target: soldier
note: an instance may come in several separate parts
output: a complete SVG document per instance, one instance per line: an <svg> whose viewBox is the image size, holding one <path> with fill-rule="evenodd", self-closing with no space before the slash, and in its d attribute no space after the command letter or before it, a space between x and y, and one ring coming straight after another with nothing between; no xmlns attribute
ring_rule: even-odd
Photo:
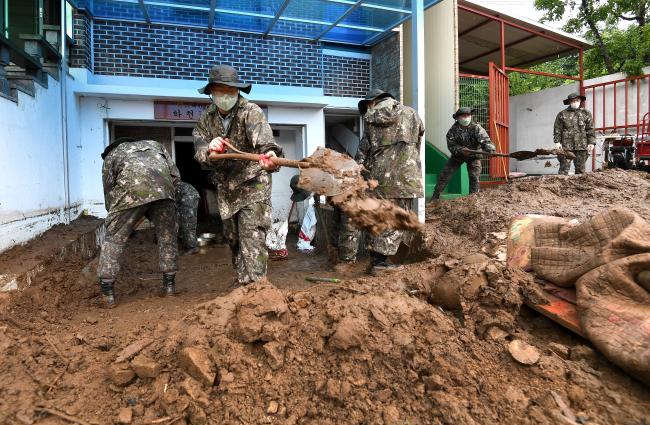
<svg viewBox="0 0 650 425"><path fill-rule="evenodd" d="M176 188L176 193L177 213L179 229L179 236L182 245L186 250L183 255L191 255L198 252L197 229L197 211L200 198L198 191L190 184L186 182L180 182Z"/></svg>
<svg viewBox="0 0 650 425"><path fill-rule="evenodd" d="M108 146L101 155L104 161L102 173L106 207L109 214L105 220L106 236L102 244L97 273L102 294L102 307L111 308L115 306L114 283L120 268L119 260L125 244L139 220L145 215L154 224L158 241L160 269L163 274L162 287L165 295L175 295L175 276L177 269L177 230L175 196L175 186L181 177L169 154L159 143L149 140L136 141L131 138L120 138Z"/></svg>
<svg viewBox="0 0 650 425"><path fill-rule="evenodd" d="M586 161L589 154L592 154L595 146L595 133L593 127L593 121L592 114L588 111L579 107L587 98L576 93L572 93L562 102L566 105L570 106L558 113L554 125L553 137L556 149L561 149L573 152L575 156L574 164L575 168L575 174L579 174L584 173ZM558 156L560 163L559 174L568 175L571 164L571 160L563 156Z"/></svg>
<svg viewBox="0 0 650 425"><path fill-rule="evenodd" d="M420 156L421 137L424 133L423 123L415 110L398 102L391 94L378 89L372 89L358 105L360 113L363 117L365 130L355 160L368 170L368 177L377 181L378 185L374 192L376 196L390 200L400 207L410 211L414 198L423 197ZM372 275L380 271L395 270L402 267L389 262L388 257L396 254L401 242L405 242L405 232L396 230L387 230L376 236L369 237L367 243L372 259L369 270ZM339 240L339 252L342 256L343 263L352 261L356 251L357 237L349 231L349 223L344 223L342 236Z"/></svg>
<svg viewBox="0 0 650 425"><path fill-rule="evenodd" d="M461 107L452 116L456 121L447 133L446 137L448 146L451 156L441 171L431 200L437 200L453 174L463 163L467 164L469 175L469 192L474 193L479 192L479 181L481 169L481 164L480 157L475 155L465 153L463 149L478 150L482 150L486 152L496 152L495 146L492 143L489 136L480 124L472 121L473 108L465 107Z"/></svg>
<svg viewBox="0 0 650 425"><path fill-rule="evenodd" d="M208 83L198 92L211 96L213 103L201 116L193 132L195 149L195 160L215 170L217 185L218 208L223 224L224 236L228 241L231 249L233 264L237 274L237 282L242 285L263 279L266 275L268 254L266 246L266 234L271 225L271 173L278 169L270 158L282 155L282 149L275 143L271 129L261 108L241 96L239 92L250 93L251 85L240 82L236 69L229 66L219 64L210 70ZM230 160L209 160L210 153L221 154L227 149L226 142L242 151L260 154L258 162Z"/></svg>

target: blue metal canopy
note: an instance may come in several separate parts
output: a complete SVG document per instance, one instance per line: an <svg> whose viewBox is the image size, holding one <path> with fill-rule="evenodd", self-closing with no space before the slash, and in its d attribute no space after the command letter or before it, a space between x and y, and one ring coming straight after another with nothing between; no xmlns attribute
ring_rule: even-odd
<svg viewBox="0 0 650 425"><path fill-rule="evenodd" d="M203 28L274 35L362 46L370 46L382 39L394 28L411 17L411 0L70 0L75 7L87 10L93 17L104 19L178 25ZM426 8L440 0L425 0Z"/></svg>

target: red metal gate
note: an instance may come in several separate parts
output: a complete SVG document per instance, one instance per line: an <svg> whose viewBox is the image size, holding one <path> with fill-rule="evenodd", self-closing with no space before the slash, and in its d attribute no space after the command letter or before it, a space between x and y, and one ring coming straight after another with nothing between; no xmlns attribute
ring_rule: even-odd
<svg viewBox="0 0 650 425"><path fill-rule="evenodd" d="M509 153L509 76L491 61L489 67L489 133L493 142L498 153ZM501 182L507 179L509 172L509 163L508 158L491 158L489 166L489 175L495 182Z"/></svg>

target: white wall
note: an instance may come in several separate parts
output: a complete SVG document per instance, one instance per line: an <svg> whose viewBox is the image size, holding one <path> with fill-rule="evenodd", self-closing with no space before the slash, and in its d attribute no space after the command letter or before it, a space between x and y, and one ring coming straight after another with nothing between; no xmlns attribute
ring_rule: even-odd
<svg viewBox="0 0 650 425"><path fill-rule="evenodd" d="M291 199L292 191L290 187L290 181L293 176L298 174L298 170L292 168L284 167L272 175L272 193L273 221L287 219L292 203ZM285 127L278 128L279 134L275 141L282 147L285 157L291 159L302 159L303 146L302 127L293 128Z"/></svg>
<svg viewBox="0 0 650 425"><path fill-rule="evenodd" d="M533 93L510 97L510 151L523 150L533 150L537 148L553 148L553 125L557 113L567 107L561 102L571 93L579 90L578 82L567 85L552 88ZM559 169L559 163L556 159L543 160L511 161L511 170L533 174L556 174ZM588 90L585 105L586 109L595 113L595 127L603 126L602 89L598 88L596 92L596 111L593 111L593 92ZM608 127L614 124L614 91L613 86L609 86L605 95L606 102L605 107L606 113L605 122ZM625 88L624 84L617 84L617 124L625 123L624 104ZM629 104L628 123L636 122L636 85L630 85L628 99ZM647 79L640 85L641 114L640 119L648 110L648 84ZM605 133L597 131L596 164L596 169L602 168L602 141L611 131ZM585 86L609 81L613 81L625 78L624 74L620 73L583 81ZM592 170L592 157L587 160L587 170ZM650 67L646 67L645 74L650 73ZM552 167L544 167L548 160Z"/></svg>
<svg viewBox="0 0 650 425"><path fill-rule="evenodd" d="M13 245L27 241L53 225L63 222L66 218L65 199L61 110L61 83L50 77L47 89L36 85L34 98L19 91L17 103L0 97L0 157L3 161L0 165L0 251ZM76 217L79 207L73 204L71 213Z"/></svg>
<svg viewBox="0 0 650 425"><path fill-rule="evenodd" d="M442 151L448 153L445 134L453 122L452 115L458 106L457 79L457 9L455 0L445 0L427 9L424 15L425 41L425 115L424 120L426 132L426 140ZM411 40L411 22L407 21L404 25L403 31L404 39L404 99L406 104L411 104L411 89L412 85L411 76L412 63Z"/></svg>
<svg viewBox="0 0 650 425"><path fill-rule="evenodd" d="M510 151L529 150L534 150L538 148L553 148L553 124L558 112L567 107L562 102L569 94L578 90L577 83L544 90L534 93L510 97ZM559 163L557 159L543 160L530 160L522 161L510 160L511 171L522 172L530 174L557 174L559 170ZM552 167L546 167L545 164L550 161Z"/></svg>

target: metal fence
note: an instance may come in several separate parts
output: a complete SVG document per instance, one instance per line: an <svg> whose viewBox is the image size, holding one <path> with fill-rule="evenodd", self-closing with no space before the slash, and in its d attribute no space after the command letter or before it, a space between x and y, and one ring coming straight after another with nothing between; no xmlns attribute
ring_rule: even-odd
<svg viewBox="0 0 650 425"><path fill-rule="evenodd" d="M486 131L490 132L489 121L489 81L487 77L465 74L461 74L459 78L459 99L461 107L466 106L474 109L473 116L473 120L481 125ZM482 162L481 179L482 182L490 182L496 180L490 176L490 159L483 159Z"/></svg>

